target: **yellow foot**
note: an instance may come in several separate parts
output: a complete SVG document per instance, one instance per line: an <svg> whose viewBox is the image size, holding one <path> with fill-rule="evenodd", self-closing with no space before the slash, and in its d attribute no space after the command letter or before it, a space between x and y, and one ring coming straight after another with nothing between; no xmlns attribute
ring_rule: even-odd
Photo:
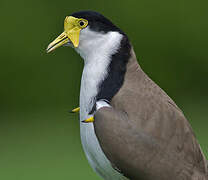
<svg viewBox="0 0 208 180"><path fill-rule="evenodd" d="M78 107L76 108L71 110L70 112L72 113L76 113L80 111L80 107Z"/></svg>
<svg viewBox="0 0 208 180"><path fill-rule="evenodd" d="M82 121L84 123L89 123L94 122L94 117L93 116L87 119Z"/></svg>

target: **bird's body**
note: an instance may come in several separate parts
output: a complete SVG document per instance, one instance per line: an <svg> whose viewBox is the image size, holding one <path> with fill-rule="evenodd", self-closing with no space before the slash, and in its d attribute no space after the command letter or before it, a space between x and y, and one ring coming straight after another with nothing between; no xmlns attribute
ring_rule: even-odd
<svg viewBox="0 0 208 180"><path fill-rule="evenodd" d="M125 81L121 89L113 98L111 102L112 108L105 108L98 110L95 116L95 128L97 137L104 152L108 158L127 177L131 179L158 180L207 180L207 165L206 160L200 147L188 122L181 111L168 95L144 73L138 64L133 54L133 56L127 65L128 67L125 77ZM132 106L136 107L138 108L132 108Z"/></svg>
<svg viewBox="0 0 208 180"><path fill-rule="evenodd" d="M188 122L181 111L170 97L143 72L137 61L133 48L125 34L102 15L91 11L81 11L73 14L65 19L65 31L53 42L48 46L48 52L63 44L71 44L84 60L84 67L82 75L80 95L80 131L82 144L87 158L93 169L102 177L107 180L123 180L127 179L136 180L208 180L207 162L190 126ZM94 123L82 123L89 119L94 117Z"/></svg>

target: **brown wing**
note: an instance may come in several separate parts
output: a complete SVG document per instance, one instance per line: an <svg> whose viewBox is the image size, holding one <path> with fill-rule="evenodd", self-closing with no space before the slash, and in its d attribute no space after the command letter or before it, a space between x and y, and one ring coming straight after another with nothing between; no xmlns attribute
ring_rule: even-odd
<svg viewBox="0 0 208 180"><path fill-rule="evenodd" d="M131 121L126 113L115 109L105 107L107 108L102 108L96 112L94 125L95 127L95 132L101 145L102 149L112 164L114 166L118 169L127 177L133 180L168 180L166 179L175 180L205 180L206 169L205 166L205 160L200 148L191 130L182 131L179 127L183 126L185 125L179 123L182 119L171 128L167 127L167 135L165 138L165 132L163 132L164 137L159 137L152 131L143 130L134 123L134 121ZM165 127L161 128L163 129L158 128L158 131L163 131ZM173 113L170 118L177 117ZM179 116L178 119L183 118L183 116Z"/></svg>
<svg viewBox="0 0 208 180"><path fill-rule="evenodd" d="M102 148L107 157L116 168L120 169L123 174L133 180L203 180L207 179L207 166L205 158L191 128L188 122L181 111L169 97L152 81L145 75L136 62L132 60L128 66L125 78L125 82L123 86L111 102L112 108L102 108L95 113L95 120L94 124L95 128L95 132Z"/></svg>

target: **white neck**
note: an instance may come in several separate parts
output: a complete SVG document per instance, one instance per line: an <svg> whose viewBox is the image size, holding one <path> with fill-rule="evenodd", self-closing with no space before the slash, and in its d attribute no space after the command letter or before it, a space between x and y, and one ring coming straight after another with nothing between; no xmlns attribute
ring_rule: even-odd
<svg viewBox="0 0 208 180"><path fill-rule="evenodd" d="M108 72L107 68L111 60L111 56L116 53L120 45L121 40L123 35L117 32L110 32L106 34L99 33L91 31L89 28L84 28L80 33L80 39L78 48L75 50L81 55L84 60L85 65L83 71L81 84L80 97L80 121L84 120L90 117L89 112L91 111L96 99L95 98L99 90L98 86L105 78ZM81 139L86 156L91 165L95 171L104 173L107 179L124 179L123 176L113 169L111 164L105 156L100 146L97 138L94 131L94 127L93 123L88 123L88 124L80 122L80 127ZM107 106L107 103L105 104L99 101L97 105L98 107Z"/></svg>
<svg viewBox="0 0 208 180"><path fill-rule="evenodd" d="M81 56L84 60L84 64L85 63L83 72L82 77L80 95L80 120L84 120L81 118L86 118L91 110L95 102L95 98L97 94L99 89L98 85L104 80L108 72L107 68L111 60L111 56L116 53L120 45L121 40L123 35L117 32L111 32L104 34L95 32L90 30L86 28L85 31L80 32L80 42L79 47L75 49Z"/></svg>
<svg viewBox="0 0 208 180"><path fill-rule="evenodd" d="M110 56L116 52L119 46L123 35L118 32L109 32L104 34L104 33L92 31L89 27L87 27L80 32L80 37L79 44L78 48L75 49L80 55L84 60L86 64L87 63L90 61L93 61L92 57L93 58L101 59L100 58L110 59ZM97 62L92 62L95 63Z"/></svg>

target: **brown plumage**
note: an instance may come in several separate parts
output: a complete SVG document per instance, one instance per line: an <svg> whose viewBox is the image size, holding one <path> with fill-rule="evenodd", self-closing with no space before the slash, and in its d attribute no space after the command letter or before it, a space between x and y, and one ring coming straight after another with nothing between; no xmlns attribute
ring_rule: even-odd
<svg viewBox="0 0 208 180"><path fill-rule="evenodd" d="M208 180L207 162L192 130L189 123L184 116L182 112L168 95L146 75L140 67L132 49L131 58L128 63L124 83L120 90L113 98L110 104L112 108L105 107L98 110L95 114L95 120L94 125L96 134L102 149L114 168L119 170L127 177L132 180Z"/></svg>

